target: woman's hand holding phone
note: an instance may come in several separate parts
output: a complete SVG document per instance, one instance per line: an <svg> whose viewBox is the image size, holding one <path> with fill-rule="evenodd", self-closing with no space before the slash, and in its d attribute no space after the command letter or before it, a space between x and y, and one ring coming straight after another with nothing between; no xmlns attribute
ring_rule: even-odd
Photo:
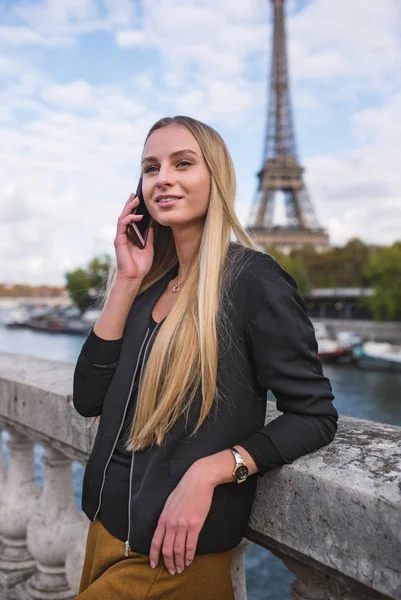
<svg viewBox="0 0 401 600"><path fill-rule="evenodd" d="M154 255L154 250L153 246L154 238L154 234L153 227L150 227L145 247L142 249L135 245L127 233L127 227L129 223L141 221L143 215L137 214L131 214L131 212L139 203L139 199L135 194L131 194L118 220L116 235L114 241L116 255L117 271L116 280L130 281L135 280L142 281L147 274L152 266Z"/></svg>

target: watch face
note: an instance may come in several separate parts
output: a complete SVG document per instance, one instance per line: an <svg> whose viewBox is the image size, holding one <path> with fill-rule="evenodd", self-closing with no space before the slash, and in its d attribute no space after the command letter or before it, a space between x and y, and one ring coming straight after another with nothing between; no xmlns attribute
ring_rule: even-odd
<svg viewBox="0 0 401 600"><path fill-rule="evenodd" d="M237 468L235 472L236 473L236 477L238 480L242 480L246 478L248 474L248 468L245 466L241 466Z"/></svg>

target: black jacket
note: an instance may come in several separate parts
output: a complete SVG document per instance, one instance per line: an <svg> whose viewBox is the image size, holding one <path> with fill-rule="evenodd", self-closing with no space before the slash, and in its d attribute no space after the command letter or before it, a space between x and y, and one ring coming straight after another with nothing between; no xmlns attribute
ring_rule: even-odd
<svg viewBox="0 0 401 600"><path fill-rule="evenodd" d="M225 289L224 302L229 337L219 348L217 384L220 395L217 412L212 411L195 436L188 437L199 415L200 393L192 404L187 426L183 415L175 424L162 444L133 454L131 473L129 523L129 547L134 551L149 555L151 542L166 500L190 465L199 458L211 455L238 444L250 453L262 475L273 467L288 463L331 442L336 434L338 414L332 402L333 398L330 383L323 375L313 328L294 281L270 255L244 248L241 266ZM85 472L83 484L82 508L90 520L94 520L99 511L104 477L126 414L137 364L142 349L147 360L154 337L142 348L152 310L157 300L178 271L177 264L161 279L134 300L125 325L119 357L110 364L96 357L104 358L105 344L90 335L80 353L74 373L73 402L78 413L86 417L101 415L99 426ZM254 474L241 484L234 482L220 485L215 488L211 509L199 536L196 554L225 551L236 546L245 535L255 493L257 478ZM269 389L273 392L282 415L265 425L266 395Z"/></svg>

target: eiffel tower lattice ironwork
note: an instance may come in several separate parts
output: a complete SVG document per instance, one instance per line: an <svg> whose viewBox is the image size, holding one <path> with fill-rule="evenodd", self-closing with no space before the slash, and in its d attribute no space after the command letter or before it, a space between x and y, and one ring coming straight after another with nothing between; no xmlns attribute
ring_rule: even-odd
<svg viewBox="0 0 401 600"><path fill-rule="evenodd" d="M321 250L329 247L329 240L327 231L319 226L303 177L304 170L299 164L297 156L290 97L284 10L285 0L271 0L274 8L274 27L270 84L270 93L267 134L264 152L263 167L258 173L258 187L247 223L247 230L261 247L274 246L288 252L292 248L310 244ZM280 194L284 203L285 223L276 224Z"/></svg>

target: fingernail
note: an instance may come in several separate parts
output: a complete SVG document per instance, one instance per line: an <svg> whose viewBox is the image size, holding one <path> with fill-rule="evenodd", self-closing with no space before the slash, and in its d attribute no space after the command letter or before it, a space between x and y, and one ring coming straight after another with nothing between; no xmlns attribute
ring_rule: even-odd
<svg viewBox="0 0 401 600"><path fill-rule="evenodd" d="M169 572L171 575L175 575L175 571L173 570L169 570Z"/></svg>
<svg viewBox="0 0 401 600"><path fill-rule="evenodd" d="M150 563L152 568L154 569L156 566L156 565L152 560Z"/></svg>
<svg viewBox="0 0 401 600"><path fill-rule="evenodd" d="M191 562L192 561L187 560L185 564L186 564L187 567L190 566Z"/></svg>
<svg viewBox="0 0 401 600"><path fill-rule="evenodd" d="M177 568L178 575L179 574L181 574L183 570L181 568Z"/></svg>

